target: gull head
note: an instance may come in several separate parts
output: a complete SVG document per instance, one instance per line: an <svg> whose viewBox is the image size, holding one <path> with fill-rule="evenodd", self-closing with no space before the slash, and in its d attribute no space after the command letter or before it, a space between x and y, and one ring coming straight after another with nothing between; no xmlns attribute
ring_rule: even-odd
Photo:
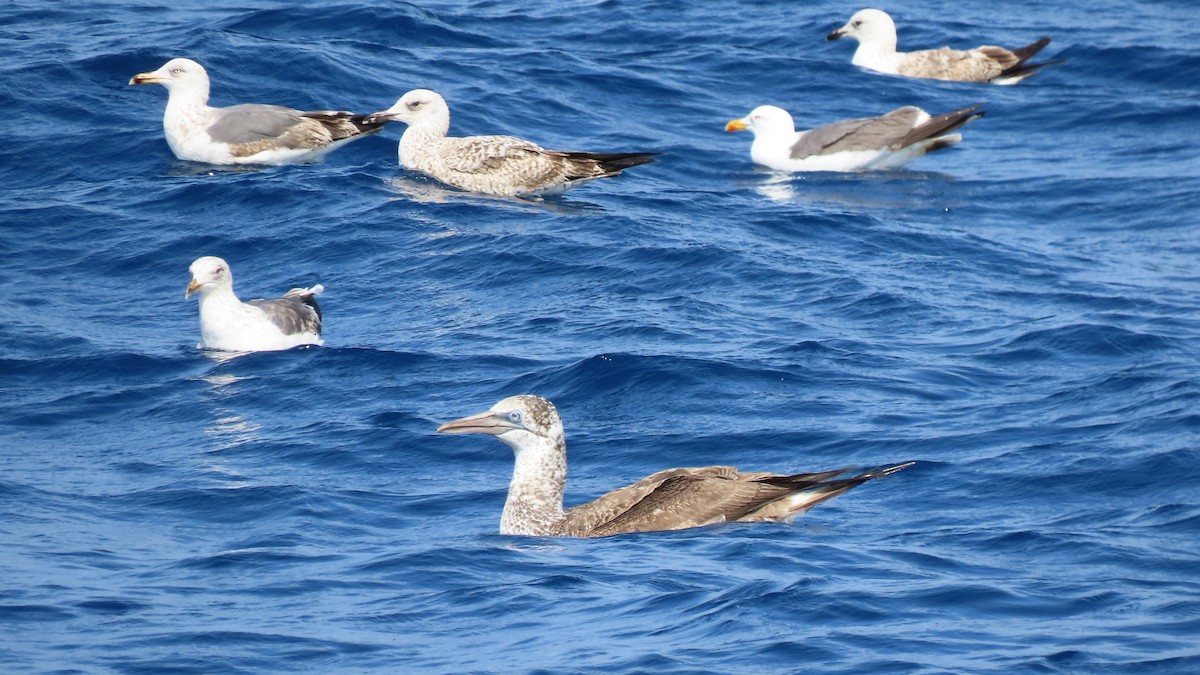
<svg viewBox="0 0 1200 675"><path fill-rule="evenodd" d="M369 123L384 122L398 120L412 126L428 121L444 121L447 131L449 123L449 111L446 103L442 96L435 92L425 89L418 89L407 92L389 109L368 115L365 121Z"/></svg>
<svg viewBox="0 0 1200 675"><path fill-rule="evenodd" d="M725 130L729 132L749 130L757 136L761 135L770 136L780 134L791 134L795 131L793 117L785 110L775 106L765 105L755 108L748 116L738 119L732 120L726 124Z"/></svg>
<svg viewBox="0 0 1200 675"><path fill-rule="evenodd" d="M884 44L890 42L894 48L896 40L896 32L895 25L891 17L884 11L869 8L861 10L854 14L844 26L829 33L826 37L827 41L832 41L847 37L853 38L863 44Z"/></svg>
<svg viewBox="0 0 1200 675"><path fill-rule="evenodd" d="M438 427L437 432L455 434L485 434L494 436L518 452L525 447L540 445L565 446L565 436L562 421L554 405L544 398L534 395L518 395L503 399L484 412L453 420Z"/></svg>
<svg viewBox="0 0 1200 675"><path fill-rule="evenodd" d="M202 297L208 293L219 288L225 288L232 289L232 275L228 265L223 259L212 256L205 256L194 261L189 269L193 277L187 287L185 299L194 293L199 293Z"/></svg>
<svg viewBox="0 0 1200 675"><path fill-rule="evenodd" d="M203 96L207 97L209 86L209 78L204 68L198 63L192 60L184 58L176 58L170 60L158 69L154 71L136 74L129 82L130 85L152 84L160 84L167 88L169 92L181 91L190 92L202 92Z"/></svg>

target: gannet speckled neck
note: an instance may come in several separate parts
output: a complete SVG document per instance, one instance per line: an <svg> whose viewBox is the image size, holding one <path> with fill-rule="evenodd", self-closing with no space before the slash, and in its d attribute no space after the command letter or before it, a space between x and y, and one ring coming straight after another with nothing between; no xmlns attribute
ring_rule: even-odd
<svg viewBox="0 0 1200 675"><path fill-rule="evenodd" d="M202 342L198 348L240 352L281 350L301 345L321 345L324 341L320 338L322 317L315 296L325 289L319 284L309 288L294 288L279 299L240 301L234 293L232 274L228 264L221 257L205 256L194 261L188 270L193 274L184 298L198 293Z"/></svg>
<svg viewBox="0 0 1200 675"><path fill-rule="evenodd" d="M444 183L470 191L503 196L543 196L557 194L595 179L619 175L623 169L656 161L653 153L597 153L554 151L517 137L496 135L460 137L449 137L450 111L444 97L430 90L420 89L407 92L390 108L366 117L369 122L399 120L409 125L401 139L398 152L400 164L407 169L422 172Z"/></svg>
<svg viewBox="0 0 1200 675"><path fill-rule="evenodd" d="M1027 46L1013 50L995 46L982 46L969 50L953 50L948 47L910 52L897 52L897 34L893 19L886 12L876 9L863 9L853 15L844 26L829 33L825 39L832 41L847 37L857 40L859 44L852 59L853 64L873 71L916 78L989 83L1001 85L1015 84L1035 74L1040 68L1057 62L1028 63L1030 59L1050 43L1051 38L1045 37Z"/></svg>
<svg viewBox="0 0 1200 675"><path fill-rule="evenodd" d="M271 165L314 161L343 144L379 130L386 121L365 123L364 116L344 111L301 111L277 105L247 104L218 108L208 106L210 83L206 70L197 62L184 58L174 58L155 71L137 74L129 81L129 85L160 84L168 90L168 101L163 120L165 136L172 151L179 159L222 165L247 164Z"/></svg>
<svg viewBox="0 0 1200 675"><path fill-rule="evenodd" d="M725 522L788 522L805 511L868 480L885 476L912 465L907 463L837 478L853 469L843 468L817 473L789 475L740 472L732 466L669 469L655 473L631 485L606 494L593 501L564 511L563 502L567 471L566 444L563 425L557 410L548 400L534 395L519 395L503 399L484 412L440 425L438 432L457 434L481 433L495 436L514 450L515 466L501 520L500 534L593 537L625 533L681 529Z"/></svg>

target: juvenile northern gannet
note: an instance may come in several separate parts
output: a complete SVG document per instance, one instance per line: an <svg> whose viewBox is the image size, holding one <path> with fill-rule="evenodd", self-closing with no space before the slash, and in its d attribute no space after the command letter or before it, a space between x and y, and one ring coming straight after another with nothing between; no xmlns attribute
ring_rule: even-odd
<svg viewBox="0 0 1200 675"><path fill-rule="evenodd" d="M197 347L217 350L242 352L281 350L300 345L321 345L324 341L320 338L322 318L315 296L325 289L320 283L310 288L294 288L277 299L240 301L234 293L232 275L228 265L222 258L207 256L195 260L190 267L192 277L185 294L185 298L196 292L199 296L200 325L202 341Z"/></svg>
<svg viewBox="0 0 1200 675"><path fill-rule="evenodd" d="M845 120L797 133L790 113L775 106L758 106L746 117L728 122L725 131L751 130L754 135L750 156L754 162L778 171L854 171L897 168L922 155L957 144L963 137L950 132L985 114L977 105L932 117L919 108L908 105L878 117Z"/></svg>
<svg viewBox="0 0 1200 675"><path fill-rule="evenodd" d="M422 172L444 183L466 190L494 195L526 197L558 194L595 179L619 175L623 169L656 161L653 153L596 153L547 150L528 140L504 135L449 137L450 111L443 97L432 91L420 89L406 92L391 108L368 116L369 123L398 120L408 124L399 144L399 162L406 169Z"/></svg>
<svg viewBox="0 0 1200 675"><path fill-rule="evenodd" d="M863 9L853 15L846 25L829 33L826 39L831 42L848 36L860 42L852 59L852 64L878 72L916 78L989 83L1001 85L1011 85L1031 76L1040 68L1055 62L1028 63L1030 59L1051 42L1051 37L1044 37L1032 44L1013 50L995 46L982 46L969 50L954 50L948 47L910 52L896 52L897 38L895 23L887 13L877 9Z"/></svg>
<svg viewBox="0 0 1200 675"><path fill-rule="evenodd" d="M210 81L205 69L191 59L177 58L169 61L157 70L135 75L129 85L160 84L167 88L169 96L163 120L164 131L170 148L178 159L221 165L253 164L268 165L315 161L343 144L379 130L385 122L364 122L365 116L343 111L301 111L277 105L244 104L221 108L208 107Z"/></svg>
<svg viewBox="0 0 1200 675"><path fill-rule="evenodd" d="M849 468L807 474L785 475L766 473L744 473L728 466L668 469L586 503L564 511L563 500L567 471L566 448L563 424L554 406L545 399L531 394L504 398L487 411L440 425L438 432L457 434L479 433L493 435L514 449L515 467L501 519L500 534L546 536L595 537L625 533L681 529L725 522L788 522L809 509L868 480L889 475L914 464L910 462L836 478L853 470Z"/></svg>

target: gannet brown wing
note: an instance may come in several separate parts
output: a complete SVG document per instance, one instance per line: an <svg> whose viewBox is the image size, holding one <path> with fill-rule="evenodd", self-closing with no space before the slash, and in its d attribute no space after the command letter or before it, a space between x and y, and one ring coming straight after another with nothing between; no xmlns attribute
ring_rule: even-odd
<svg viewBox="0 0 1200 675"><path fill-rule="evenodd" d="M563 522L566 536L598 536L592 532L605 525L629 511L667 479L679 476L695 476L734 477L738 472L734 467L722 466L713 466L700 468L676 468L659 471L628 486L610 492L592 501L566 510Z"/></svg>
<svg viewBox="0 0 1200 675"><path fill-rule="evenodd" d="M853 469L849 467L822 472L787 475L765 473L742 473L731 467L718 466L695 469L673 469L657 473L634 484L567 512L571 530L569 536L605 536L624 533L681 529L723 522L785 521L870 479L886 476L912 464L905 464L868 471L846 478L837 478Z"/></svg>
<svg viewBox="0 0 1200 675"><path fill-rule="evenodd" d="M846 469L790 476L768 473L744 473L731 466L711 466L696 468L676 468L658 472L624 488L609 493L591 502L568 510L564 521L575 536L603 536L625 532L678 529L737 519L771 501L798 489L802 480L812 486L846 471ZM794 482L781 488L757 481L790 477Z"/></svg>
<svg viewBox="0 0 1200 675"><path fill-rule="evenodd" d="M761 482L739 480L735 477L676 474L664 480L629 508L611 520L596 526L588 536L604 536L623 533L682 529L720 522L735 521L754 510L791 492L790 488L776 486Z"/></svg>
<svg viewBox="0 0 1200 675"><path fill-rule="evenodd" d="M821 503L837 496L869 480L886 476L913 465L914 461L901 464L863 471L856 475L840 478L836 477L851 470L846 468L820 474L804 474L789 476L776 476L770 475L756 480L783 487L793 486L793 490L789 496L769 502L741 518L741 522L789 522L794 518Z"/></svg>

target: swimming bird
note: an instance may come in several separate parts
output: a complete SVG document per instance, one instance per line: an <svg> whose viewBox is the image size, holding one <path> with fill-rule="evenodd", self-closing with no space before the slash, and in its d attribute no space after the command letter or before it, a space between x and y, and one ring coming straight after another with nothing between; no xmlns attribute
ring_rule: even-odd
<svg viewBox="0 0 1200 675"><path fill-rule="evenodd" d="M948 47L910 52L896 52L897 38L895 23L889 14L877 9L863 9L853 15L846 25L829 33L825 39L832 41L848 36L860 42L852 59L852 64L878 72L916 78L987 83L1002 85L1015 84L1035 74L1040 68L1060 61L1032 63L1028 61L1052 41L1050 37L1044 37L1029 45L1013 50L995 46L982 46L968 50L954 50Z"/></svg>
<svg viewBox="0 0 1200 675"><path fill-rule="evenodd" d="M796 132L792 116L784 109L768 105L756 107L748 116L728 122L724 129L731 132L749 129L754 135L751 151L752 161L778 171L855 171L896 168L927 153L952 146L961 141L961 135L948 133L985 114L979 103L966 108L935 116L913 106L899 108L879 117L844 120L810 130Z"/></svg>
<svg viewBox="0 0 1200 675"><path fill-rule="evenodd" d="M528 140L502 135L449 137L450 111L444 98L436 92L419 89L405 93L391 108L368 116L368 122L399 120L408 125L399 144L399 163L407 169L422 172L444 183L466 190L500 196L536 197L558 194L595 179L619 175L623 169L656 161L654 152L597 153L548 150Z"/></svg>
<svg viewBox="0 0 1200 675"><path fill-rule="evenodd" d="M683 529L725 522L788 522L814 506L871 479L882 477L911 466L911 462L853 474L851 467L806 474L745 473L728 466L668 469L651 475L631 485L606 494L593 501L564 510L563 501L567 469L565 435L561 419L553 403L536 395L519 395L503 399L484 412L445 423L436 431L453 434L491 434L514 449L515 466L500 524L500 534L544 536L598 537L625 533Z"/></svg>
<svg viewBox="0 0 1200 675"><path fill-rule="evenodd" d="M197 348L240 352L281 350L300 345L321 345L322 313L314 297L325 289L320 283L310 288L294 288L278 299L241 301L234 295L232 274L228 264L221 257L205 256L194 261L189 268L192 277L185 294L185 298L196 292L199 296L200 325L202 341Z"/></svg>
<svg viewBox="0 0 1200 675"><path fill-rule="evenodd" d="M174 58L155 71L137 74L129 81L129 85L160 84L167 88L169 96L163 119L164 132L169 146L178 159L221 165L257 164L270 165L316 161L341 145L379 130L385 122L365 122L365 116L344 111L323 110L306 112L276 105L246 104L217 108L208 106L210 83L206 70L197 62L184 58Z"/></svg>

